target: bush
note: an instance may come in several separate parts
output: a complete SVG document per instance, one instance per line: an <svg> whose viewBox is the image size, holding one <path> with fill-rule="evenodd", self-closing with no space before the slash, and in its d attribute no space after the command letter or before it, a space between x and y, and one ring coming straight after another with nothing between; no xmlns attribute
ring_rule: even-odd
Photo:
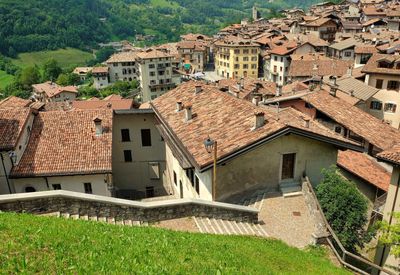
<svg viewBox="0 0 400 275"><path fill-rule="evenodd" d="M356 247L362 247L368 236L368 235L364 228L368 220L367 217L367 212L368 206L366 198L360 193L354 183L347 180L339 174L335 168L331 168L327 170L323 170L324 177L322 181L316 188L316 194L326 217L329 223L346 249L352 252L356 252Z"/></svg>

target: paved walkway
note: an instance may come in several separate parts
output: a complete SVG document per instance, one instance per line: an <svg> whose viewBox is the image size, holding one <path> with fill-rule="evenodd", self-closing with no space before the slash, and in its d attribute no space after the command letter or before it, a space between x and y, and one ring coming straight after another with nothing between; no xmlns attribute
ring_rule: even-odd
<svg viewBox="0 0 400 275"><path fill-rule="evenodd" d="M283 240L286 243L296 247L303 248L312 243L312 234L315 228L315 224L313 219L310 215L304 198L302 195L293 197L288 197L284 198L280 193L268 194L264 201L258 218L263 221L267 232L271 237Z"/></svg>

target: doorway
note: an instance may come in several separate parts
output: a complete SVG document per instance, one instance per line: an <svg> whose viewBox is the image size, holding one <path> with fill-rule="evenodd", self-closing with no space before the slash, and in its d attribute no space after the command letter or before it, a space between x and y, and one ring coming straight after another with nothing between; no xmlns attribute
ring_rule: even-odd
<svg viewBox="0 0 400 275"><path fill-rule="evenodd" d="M287 154L283 154L282 157L281 177L281 180L285 180L292 179L294 178L294 174L295 164L296 154L294 153L291 153Z"/></svg>

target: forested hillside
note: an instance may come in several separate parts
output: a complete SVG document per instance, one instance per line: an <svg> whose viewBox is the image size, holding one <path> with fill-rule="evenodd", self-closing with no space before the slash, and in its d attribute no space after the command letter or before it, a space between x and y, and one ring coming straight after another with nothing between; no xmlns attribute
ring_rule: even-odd
<svg viewBox="0 0 400 275"><path fill-rule="evenodd" d="M134 40L135 34L146 34L155 35L154 43L177 40L182 33L189 32L202 32L208 34L214 33L220 28L230 23L237 22L242 18L251 16L251 8L256 3L263 17L270 17L276 15L280 9L295 6L306 7L319 0L278 0L272 3L259 0L201 0L195 1L187 0L51 0L0 0L0 53L10 56L14 56L18 53L66 47L82 48L91 48L98 43L121 39Z"/></svg>

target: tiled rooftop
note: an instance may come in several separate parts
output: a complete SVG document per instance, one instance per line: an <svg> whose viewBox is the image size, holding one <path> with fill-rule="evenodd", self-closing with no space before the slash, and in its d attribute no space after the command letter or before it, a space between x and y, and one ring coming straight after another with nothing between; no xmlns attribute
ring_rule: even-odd
<svg viewBox="0 0 400 275"><path fill-rule="evenodd" d="M215 86L191 81L181 85L155 100L151 103L158 117L162 120L164 125L172 131L185 149L193 158L199 167L204 167L212 162L212 156L205 151L203 143L208 136L218 141L218 158L227 156L262 139L287 128L291 127L322 136L346 144L353 144L316 122L310 122L310 127L305 129L304 115L292 109L284 110L278 115L268 108L260 106L258 107L251 103L237 98L221 91ZM184 116L185 111L176 112L177 101L192 106L193 119L186 122ZM266 124L254 130L255 113L265 113ZM195 85L202 85L202 91L195 94Z"/></svg>
<svg viewBox="0 0 400 275"><path fill-rule="evenodd" d="M27 148L23 156L18 165L14 167L11 173L11 177L31 177L44 176L67 175L92 174L111 172L112 126L112 110L90 110L78 111L74 110L66 112L62 111L42 112L37 115L34 121L31 134ZM103 132L101 136L96 136L94 118L99 118L102 120Z"/></svg>
<svg viewBox="0 0 400 275"><path fill-rule="evenodd" d="M4 151L13 150L17 144L19 138L22 132L24 126L28 119L31 112L29 108L8 108L4 109L0 109L0 151Z"/></svg>

